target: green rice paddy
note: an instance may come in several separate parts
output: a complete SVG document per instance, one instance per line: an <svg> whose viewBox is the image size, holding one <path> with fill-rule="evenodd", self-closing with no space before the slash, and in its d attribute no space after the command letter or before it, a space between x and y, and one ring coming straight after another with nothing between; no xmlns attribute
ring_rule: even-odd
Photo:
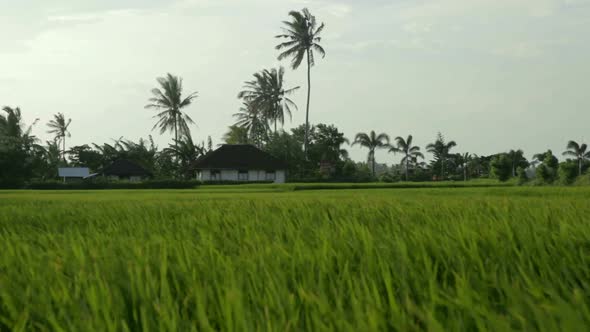
<svg viewBox="0 0 590 332"><path fill-rule="evenodd" d="M281 191L279 187L230 187L177 191L0 191L0 331L579 331L590 330L590 188L530 187L319 190Z"/></svg>

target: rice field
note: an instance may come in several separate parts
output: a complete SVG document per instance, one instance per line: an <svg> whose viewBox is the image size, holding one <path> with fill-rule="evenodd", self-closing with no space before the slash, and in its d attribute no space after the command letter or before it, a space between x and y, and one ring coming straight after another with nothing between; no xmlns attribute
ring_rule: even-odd
<svg viewBox="0 0 590 332"><path fill-rule="evenodd" d="M549 187L378 189L294 191L234 187L222 190L206 189L180 191L0 191L0 331L579 331L590 330L590 187L565 188Z"/></svg>

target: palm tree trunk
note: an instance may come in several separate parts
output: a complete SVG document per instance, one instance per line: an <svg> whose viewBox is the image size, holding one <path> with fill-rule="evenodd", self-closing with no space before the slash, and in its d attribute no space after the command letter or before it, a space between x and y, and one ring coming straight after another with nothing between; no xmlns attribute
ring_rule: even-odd
<svg viewBox="0 0 590 332"><path fill-rule="evenodd" d="M467 168L465 164L464 167L464 181L467 181Z"/></svg>
<svg viewBox="0 0 590 332"><path fill-rule="evenodd" d="M410 156L406 155L406 181L409 181L409 157Z"/></svg>
<svg viewBox="0 0 590 332"><path fill-rule="evenodd" d="M304 146L304 151L305 157L307 160L307 153L309 141L309 112L310 104L311 82L311 64L310 51L308 48L307 53L307 60L308 70L307 74L308 86L307 98L306 117L305 133Z"/></svg>
<svg viewBox="0 0 590 332"><path fill-rule="evenodd" d="M583 175L582 174L582 163L583 159L581 158L578 159L579 169L579 176Z"/></svg>
<svg viewBox="0 0 590 332"><path fill-rule="evenodd" d="M177 122L178 124L177 118L177 114L175 114L174 121L175 138L175 147L178 152L178 135Z"/></svg>
<svg viewBox="0 0 590 332"><path fill-rule="evenodd" d="M65 147L66 139L65 135L63 136L62 149L62 155L64 163L66 163Z"/></svg>

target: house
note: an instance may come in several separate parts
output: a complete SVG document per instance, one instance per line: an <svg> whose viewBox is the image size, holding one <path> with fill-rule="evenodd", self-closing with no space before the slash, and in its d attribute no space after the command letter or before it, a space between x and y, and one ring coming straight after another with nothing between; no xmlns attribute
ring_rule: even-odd
<svg viewBox="0 0 590 332"><path fill-rule="evenodd" d="M196 171L197 179L204 182L222 182L226 181L239 182L258 182L265 181L277 183L284 183L286 179L287 164L282 161L263 151L252 145L244 145L224 145L200 158L191 165L191 169Z"/></svg>
<svg viewBox="0 0 590 332"><path fill-rule="evenodd" d="M90 174L89 168L58 168L58 174L59 178L63 178L63 182L79 181L84 179L88 177Z"/></svg>
<svg viewBox="0 0 590 332"><path fill-rule="evenodd" d="M138 182L150 177L152 174L144 168L136 163L128 160L123 159L119 159L114 162L109 166L103 169L101 174L111 180L123 180L135 182Z"/></svg>

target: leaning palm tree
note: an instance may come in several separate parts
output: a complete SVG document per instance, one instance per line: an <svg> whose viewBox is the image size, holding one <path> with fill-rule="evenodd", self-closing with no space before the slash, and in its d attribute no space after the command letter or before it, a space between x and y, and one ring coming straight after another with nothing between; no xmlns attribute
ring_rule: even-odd
<svg viewBox="0 0 590 332"><path fill-rule="evenodd" d="M267 121L274 124L274 131L277 132L277 123L284 125L285 119L285 115L292 117L292 109L297 111L297 106L288 96L295 92L300 87L288 88L284 88L285 82L284 76L285 71L282 66L278 69L266 70L254 74L254 79L245 83L244 90L238 94L238 98L242 99L252 107L260 111Z"/></svg>
<svg viewBox="0 0 590 332"><path fill-rule="evenodd" d="M30 126L26 127L22 120L22 113L19 107L13 108L5 105L2 109L7 115L0 114L0 138L4 138L0 143L5 140L9 140L21 144L24 149L28 151L30 148L34 148L39 140L36 136L32 135L32 130L39 120L37 117Z"/></svg>
<svg viewBox="0 0 590 332"><path fill-rule="evenodd" d="M580 144L574 141L569 141L567 147L568 150L563 153L564 156L571 156L577 159L578 163L579 173L580 176L582 173L582 168L583 164L586 160L590 160L590 151L587 152L587 144Z"/></svg>
<svg viewBox="0 0 590 332"><path fill-rule="evenodd" d="M65 163L66 157L66 137L72 137L68 129L70 125L72 120L70 118L66 121L65 117L63 113L58 113L54 115L54 119L48 122L47 125L50 129L47 133L55 135L55 140L62 143L62 156Z"/></svg>
<svg viewBox="0 0 590 332"><path fill-rule="evenodd" d="M383 133L376 135L375 131L371 131L370 134L362 133L357 134L354 141L351 146L353 146L357 144L361 146L369 149L368 158L368 162L372 164L372 172L375 177L375 153L376 149L381 149L389 147L390 138L387 134Z"/></svg>
<svg viewBox="0 0 590 332"><path fill-rule="evenodd" d="M396 137L396 146L389 149L389 152L396 153L402 153L404 156L401 161L402 164L405 164L405 169L406 181L410 180L409 179L409 166L411 161L419 158L424 159L424 155L420 151L420 147L412 145L413 138L411 134L405 139L401 137Z"/></svg>
<svg viewBox="0 0 590 332"><path fill-rule="evenodd" d="M288 40L276 46L276 49L282 51L278 57L279 61L287 58L291 58L291 65L293 69L298 69L305 57L307 62L307 80L308 86L305 129L304 148L306 155L309 142L309 116L311 85L311 67L315 65L315 59L314 52L318 53L324 58L326 53L322 46L320 45L321 39L320 35L325 26L323 23L318 24L315 18L306 7L301 11L292 11L289 13L290 21L284 21L283 34L275 36L278 38Z"/></svg>
<svg viewBox="0 0 590 332"><path fill-rule="evenodd" d="M13 138L20 138L23 133L22 114L19 107L14 107L5 106L1 109L6 113L6 115L0 114L0 135Z"/></svg>
<svg viewBox="0 0 590 332"><path fill-rule="evenodd" d="M168 73L166 77L156 78L160 88L154 88L152 91L153 97L149 99L149 104L144 107L147 109L154 109L160 112L154 117L159 119L152 129L153 130L159 126L161 135L167 131L174 132L174 144L177 145L179 141L179 136L185 136L190 134L189 124L194 124L194 121L185 113L182 110L192 104L193 100L197 98L197 92L193 92L185 98L182 97L183 87L181 78Z"/></svg>
<svg viewBox="0 0 590 332"><path fill-rule="evenodd" d="M439 131L436 141L426 146L427 152L432 153L434 156L435 160L440 162L441 166L441 178L444 178L445 162L448 158L449 153L451 149L457 145L455 141L446 142L442 134Z"/></svg>

